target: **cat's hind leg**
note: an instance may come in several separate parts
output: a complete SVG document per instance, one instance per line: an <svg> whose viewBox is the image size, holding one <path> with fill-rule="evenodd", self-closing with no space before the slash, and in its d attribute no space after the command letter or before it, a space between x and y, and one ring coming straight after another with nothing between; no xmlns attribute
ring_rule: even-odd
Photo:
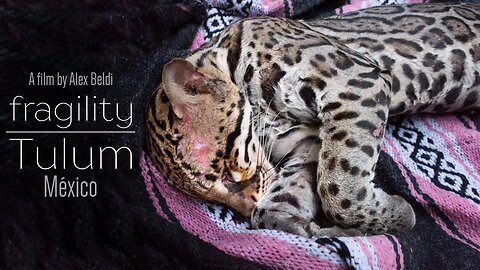
<svg viewBox="0 0 480 270"><path fill-rule="evenodd" d="M355 229L344 229L332 225L324 216L321 207L320 201L316 192L316 172L318 164L316 161L308 161L312 156L297 155L282 164L282 168L277 177L273 182L266 193L258 203L254 211L251 219L253 228L258 229L274 229L288 232L307 237L319 237L350 236L361 235L361 232Z"/></svg>

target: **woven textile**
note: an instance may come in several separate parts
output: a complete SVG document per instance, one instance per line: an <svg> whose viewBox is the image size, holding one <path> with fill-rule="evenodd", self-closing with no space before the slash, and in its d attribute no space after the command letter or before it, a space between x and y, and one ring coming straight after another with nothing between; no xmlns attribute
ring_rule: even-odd
<svg viewBox="0 0 480 270"><path fill-rule="evenodd" d="M245 258L271 268L282 269L338 269L342 268L371 269L474 268L480 264L480 148L480 114L471 113L439 116L416 116L393 119L387 128L378 167L376 180L385 190L401 195L411 203L417 215L417 224L413 230L395 235L390 234L375 236L310 239L274 230L251 230L248 221L223 206L200 201L187 196L168 185L164 177L158 172L144 152L140 159L141 167L147 190L158 215L162 218L181 225L183 229L218 248L227 254ZM196 34L191 50L197 48L231 23L244 16L257 15L292 16L296 6L290 1L206 1L209 8L207 18ZM382 4L413 2L421 1L372 1L352 1L336 10L336 14Z"/></svg>

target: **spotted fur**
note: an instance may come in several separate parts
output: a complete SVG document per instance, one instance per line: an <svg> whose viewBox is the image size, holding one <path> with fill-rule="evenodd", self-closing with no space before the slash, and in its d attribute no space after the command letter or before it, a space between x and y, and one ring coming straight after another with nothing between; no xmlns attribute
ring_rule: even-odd
<svg viewBox="0 0 480 270"><path fill-rule="evenodd" d="M400 196L387 194L372 183L387 119L394 115L425 112L441 113L480 108L480 6L473 4L428 4L377 7L332 18L308 22L266 17L244 19L232 25L212 41L184 59L174 59L164 67L161 84L150 100L147 109L147 147L154 162L174 185L195 197L224 204L251 218L254 227L282 230L310 237L389 232L411 228L415 223L415 215L410 205Z"/></svg>

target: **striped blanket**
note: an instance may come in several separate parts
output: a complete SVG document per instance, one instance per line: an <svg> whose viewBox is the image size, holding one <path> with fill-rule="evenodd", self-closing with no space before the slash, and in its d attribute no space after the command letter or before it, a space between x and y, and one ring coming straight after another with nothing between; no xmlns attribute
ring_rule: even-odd
<svg viewBox="0 0 480 270"><path fill-rule="evenodd" d="M173 223L180 224L183 229L231 256L239 256L273 269L341 269L345 268L370 269L479 269L480 262L480 113L465 113L453 115L421 115L392 119L387 128L378 167L377 182L386 190L400 195L407 199L416 211L417 225L410 231L393 235L389 234L375 236L310 239L275 230L252 230L248 221L225 207L200 201L187 196L170 186L149 159L146 153L141 154L140 163L146 189L159 217ZM206 2L209 7L207 18L195 36L191 49L195 49L225 28L229 24L242 17L253 15L296 16L296 10L306 11L305 2L313 6L312 1L272 0L211 0ZM376 0L352 1L335 10L337 14L376 5L419 1L382 1Z"/></svg>

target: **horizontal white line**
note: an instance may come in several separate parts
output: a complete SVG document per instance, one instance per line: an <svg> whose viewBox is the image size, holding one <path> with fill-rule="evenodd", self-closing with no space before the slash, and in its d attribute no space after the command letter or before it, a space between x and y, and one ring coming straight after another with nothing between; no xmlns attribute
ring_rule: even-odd
<svg viewBox="0 0 480 270"><path fill-rule="evenodd" d="M6 131L7 134L135 134L135 131L128 130L124 131L104 130L94 130L74 131L66 131L68 130L62 131L42 130L43 131L38 130L40 131Z"/></svg>

